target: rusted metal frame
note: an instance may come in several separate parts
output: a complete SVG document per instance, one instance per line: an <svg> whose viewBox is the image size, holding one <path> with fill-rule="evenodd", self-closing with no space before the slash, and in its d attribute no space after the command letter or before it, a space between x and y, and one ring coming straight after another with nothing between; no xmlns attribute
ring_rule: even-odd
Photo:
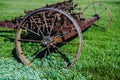
<svg viewBox="0 0 120 80"><path fill-rule="evenodd" d="M16 28L15 24L10 21L0 21L0 27L6 28L10 28L15 29Z"/></svg>
<svg viewBox="0 0 120 80"><path fill-rule="evenodd" d="M86 20L88 21L82 22L80 21L78 22L80 26L80 29L82 32L90 27L92 27L90 26L98 20L100 19L98 17L94 17L91 19ZM73 30L74 31L72 31L64 36L64 40L66 40L75 36L76 34L77 36L77 32ZM72 25L71 24L71 26L72 26Z"/></svg>
<svg viewBox="0 0 120 80"><path fill-rule="evenodd" d="M93 25L98 19L99 21L99 17L92 17L94 18L87 19L86 18L84 23L82 22L83 23L79 22L77 23L82 27L80 27L82 32L83 31L84 31L90 27L91 27L92 23Z"/></svg>
<svg viewBox="0 0 120 80"><path fill-rule="evenodd" d="M76 34L77 36L77 34L76 30L72 30L72 26L73 27L75 26L73 24L72 24L65 25L68 27L62 27L62 28L59 26L55 26L53 31L56 32L59 30L59 31L63 32L64 38L64 40L68 40L70 38L74 37ZM99 17L94 17L91 19L86 19L82 22L83 21L76 21L79 23L80 27L80 29L82 32L90 27L91 27L91 25L97 21L98 19L99 21ZM50 25L49 27L51 27ZM65 33L65 34L64 35L64 33Z"/></svg>
<svg viewBox="0 0 120 80"><path fill-rule="evenodd" d="M56 26L54 26L54 30L52 31L57 32L58 30L62 32L63 32L64 38L64 40L66 40L73 37L77 34L76 30L74 30L71 28L75 26L72 24L67 24L66 27ZM83 21L81 20L77 21L80 26L80 29L82 32L90 27L91 27L91 25L97 21L98 19L99 21L99 17L97 16L95 17L94 17L90 19L86 19ZM52 26L49 26L50 29ZM59 25L60 25L60 24L59 23ZM65 34L64 35L64 33L65 33Z"/></svg>

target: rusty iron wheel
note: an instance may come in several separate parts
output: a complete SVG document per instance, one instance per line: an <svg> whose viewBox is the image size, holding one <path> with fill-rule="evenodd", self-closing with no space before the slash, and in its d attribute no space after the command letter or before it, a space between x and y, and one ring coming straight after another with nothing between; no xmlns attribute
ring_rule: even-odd
<svg viewBox="0 0 120 80"><path fill-rule="evenodd" d="M55 65L59 66L60 67L65 67L69 69L72 65L73 66L78 59L80 55L82 44L82 37L80 27L74 18L72 17L68 14L60 10L51 8L39 8L41 9L37 9L26 15L24 19L23 19L18 27L16 34L15 43L17 54L20 59L25 65L29 65L34 61L37 59L40 59L42 65L44 59L47 59L48 63L51 67L55 67Z"/></svg>
<svg viewBox="0 0 120 80"><path fill-rule="evenodd" d="M97 2L94 2L90 3L85 7L82 9L83 15L82 16L86 18L91 18L95 16L98 16L100 19L96 21L93 25L95 26L103 29L106 30L108 29L112 21L112 14L110 10L104 3Z"/></svg>

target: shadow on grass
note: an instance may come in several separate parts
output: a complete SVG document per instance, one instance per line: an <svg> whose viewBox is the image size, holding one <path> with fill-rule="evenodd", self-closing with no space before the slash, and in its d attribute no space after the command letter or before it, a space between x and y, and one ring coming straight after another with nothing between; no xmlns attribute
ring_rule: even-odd
<svg viewBox="0 0 120 80"><path fill-rule="evenodd" d="M4 42L9 41L12 43L14 43L15 39L15 37L14 39L12 34L15 34L16 31L14 30L0 30L0 37L3 37L4 38ZM12 51L12 56L20 63L22 63L20 59L19 58L16 53L16 49L14 48Z"/></svg>
<svg viewBox="0 0 120 80"><path fill-rule="evenodd" d="M15 39L8 36L12 36L10 35L0 35L0 37L6 38L4 40L4 41L8 41L9 39L10 42L14 42Z"/></svg>
<svg viewBox="0 0 120 80"><path fill-rule="evenodd" d="M32 55L36 58L34 59L40 59L38 58L42 59L48 56L49 54L48 50L46 49L44 50L40 52L39 51L39 55L38 52L37 52ZM23 64L23 62L21 62L20 58L18 57L15 47L12 52L12 57L13 55L14 59L16 59L18 63L22 63ZM66 55L60 52L58 53L62 56L60 57L63 58L68 64L69 65L70 65L70 61L69 60L66 56ZM55 51L52 47L50 50L50 53L55 52ZM46 53L47 51L47 55ZM36 55L37 53L37 57ZM45 57L45 55L46 55L46 56Z"/></svg>
<svg viewBox="0 0 120 80"><path fill-rule="evenodd" d="M6 38L3 40L5 41L9 40L10 42L14 42L15 38L14 39L12 34L14 33L15 35L15 30L0 30L0 37Z"/></svg>
<svg viewBox="0 0 120 80"><path fill-rule="evenodd" d="M44 56L47 56L51 53L56 53L57 54L55 50L56 50L58 49L50 48L50 52L46 49L43 51L39 52L39 55L38 52L33 53L32 57L35 57L35 59L40 58L41 59L46 57ZM5 38L4 41L7 40L7 41L10 40L10 42L14 43L14 40L16 40L10 37L12 36L13 38L13 33L15 33L15 31L13 30L4 30L0 31L0 33L3 33L1 34L0 35L0 37L4 37ZM70 61L65 54L59 51L58 52L57 50L58 54L60 54L60 56L64 61L68 63L68 67L71 63ZM14 59L15 59L20 63L22 63L20 59L18 54L17 53L16 49L14 48L12 51L12 55ZM32 37L32 38L39 40L38 36L32 35L31 34L23 36L23 40L24 38L27 39L28 39ZM58 47L60 47L66 44L59 44ZM68 39L70 40L74 39L76 36L74 38ZM47 55L46 53L47 51ZM36 55L37 53L37 57ZM34 36L35 37L33 37L33 36Z"/></svg>
<svg viewBox="0 0 120 80"><path fill-rule="evenodd" d="M16 59L18 63L22 63L20 59L17 54L15 47L12 51L12 55L14 59Z"/></svg>

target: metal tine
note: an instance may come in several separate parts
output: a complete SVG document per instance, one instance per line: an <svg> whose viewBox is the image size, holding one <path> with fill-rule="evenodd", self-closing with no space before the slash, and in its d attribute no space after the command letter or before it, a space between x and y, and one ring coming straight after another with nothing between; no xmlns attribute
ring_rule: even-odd
<svg viewBox="0 0 120 80"><path fill-rule="evenodd" d="M28 31L32 32L32 33L37 35L41 37L41 35L40 35L34 31L30 30L29 28L25 27L22 25L21 28L23 28L27 30Z"/></svg>
<svg viewBox="0 0 120 80"><path fill-rule="evenodd" d="M47 34L51 34L49 32L49 29L46 17L45 12L43 12L43 17L45 24L47 30Z"/></svg>
<svg viewBox="0 0 120 80"><path fill-rule="evenodd" d="M57 17L58 16L54 15L54 19L51 21L53 21L52 26L51 30L50 28L50 32L49 36L51 36L52 31L54 27L55 22Z"/></svg>
<svg viewBox="0 0 120 80"><path fill-rule="evenodd" d="M44 35L40 28L39 27L41 26L37 25L37 24L34 18L32 16L31 18L40 32L43 37Z"/></svg>

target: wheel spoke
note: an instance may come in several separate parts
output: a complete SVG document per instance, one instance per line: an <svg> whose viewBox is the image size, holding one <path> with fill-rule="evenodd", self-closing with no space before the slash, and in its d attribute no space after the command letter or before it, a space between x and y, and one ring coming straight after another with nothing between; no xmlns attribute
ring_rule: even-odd
<svg viewBox="0 0 120 80"><path fill-rule="evenodd" d="M70 60L69 59L66 55L67 54L62 53L58 50L56 46L53 45L53 47L56 53L60 55L59 57L63 58L64 61L68 63L63 66L66 67L71 64ZM68 54L71 55L71 53Z"/></svg>
<svg viewBox="0 0 120 80"><path fill-rule="evenodd" d="M106 12L107 8L103 9L98 15L101 16L104 12L105 10Z"/></svg>
<svg viewBox="0 0 120 80"><path fill-rule="evenodd" d="M21 28L27 29L26 30L31 32L32 33L37 35L41 37L41 35L40 35L34 31L31 30L27 28L22 26Z"/></svg>
<svg viewBox="0 0 120 80"><path fill-rule="evenodd" d="M44 59L46 57L48 53L47 54L47 50L46 50L44 55Z"/></svg>
<svg viewBox="0 0 120 80"><path fill-rule="evenodd" d="M95 14L97 14L95 6L95 2L93 2L93 8L95 12Z"/></svg>
<svg viewBox="0 0 120 80"><path fill-rule="evenodd" d="M59 48L60 47L58 47L54 45L51 45L58 50L58 52L62 52L61 51L68 54L71 56L73 56L76 57L73 55L71 55L75 53L71 53L67 51L66 52L64 48L64 50ZM59 50L60 50L60 51L59 51Z"/></svg>
<svg viewBox="0 0 120 80"><path fill-rule="evenodd" d="M31 18L40 32L42 35L43 37L44 35L40 28L39 29L39 24L38 26L34 18L32 16Z"/></svg>
<svg viewBox="0 0 120 80"><path fill-rule="evenodd" d="M48 54L50 54L50 50L51 49L47 48L48 52Z"/></svg>
<svg viewBox="0 0 120 80"><path fill-rule="evenodd" d="M60 54L56 48L57 47L53 46L54 49L57 54Z"/></svg>
<svg viewBox="0 0 120 80"><path fill-rule="evenodd" d="M47 30L47 34L51 34L49 33L49 29L46 19L47 21L45 14L45 12L43 12L43 17L45 24Z"/></svg>
<svg viewBox="0 0 120 80"><path fill-rule="evenodd" d="M40 52L44 51L46 48L43 48L43 49L41 48L41 49L39 49L39 51L37 51L37 53L36 52L32 60L30 60L31 64L37 57L40 54ZM41 49L42 49L42 50Z"/></svg>
<svg viewBox="0 0 120 80"><path fill-rule="evenodd" d="M105 27L101 27L107 29L110 25L112 17L111 15L112 15L109 9L106 5L102 3L92 1L94 2L89 4L82 10L85 12L83 15L84 16L87 18L93 18L94 15L97 15L100 17L99 20L98 20L94 23L100 26L99 24L100 24ZM95 11L96 14L94 14L93 10L94 11ZM104 19L105 17L105 21Z"/></svg>
<svg viewBox="0 0 120 80"><path fill-rule="evenodd" d="M97 23L98 24L92 24L95 26L100 28L104 28L104 27Z"/></svg>
<svg viewBox="0 0 120 80"><path fill-rule="evenodd" d="M54 27L55 22L57 17L58 16L54 15L53 24L52 22L52 27L51 27L49 36L51 36L52 31Z"/></svg>
<svg viewBox="0 0 120 80"><path fill-rule="evenodd" d="M25 39L20 39L17 41L25 42L29 42L40 43L42 41L37 40L33 40Z"/></svg>

